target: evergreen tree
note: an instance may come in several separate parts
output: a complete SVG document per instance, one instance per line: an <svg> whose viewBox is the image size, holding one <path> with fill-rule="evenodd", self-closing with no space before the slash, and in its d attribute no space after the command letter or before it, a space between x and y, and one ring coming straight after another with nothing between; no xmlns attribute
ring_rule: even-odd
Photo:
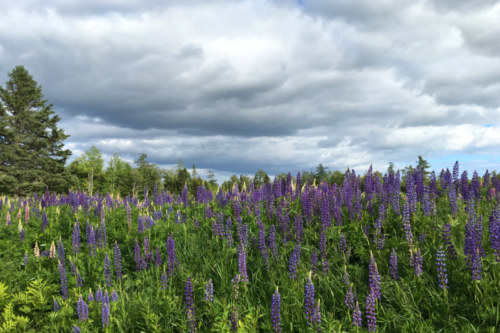
<svg viewBox="0 0 500 333"><path fill-rule="evenodd" d="M319 182L323 181L327 175L327 171L328 167L324 167L321 162L320 162L316 168L316 178L317 178Z"/></svg>
<svg viewBox="0 0 500 333"><path fill-rule="evenodd" d="M35 191L42 191L48 186L51 190L62 191L75 184L75 179L65 168L66 161L71 154L70 150L64 148L63 141L69 137L63 130L57 128L57 124L61 118L52 111L52 104L46 105L47 100L43 100L42 89L23 66L17 66L7 75L11 78L6 83L6 88L0 87L0 149L0 192L17 196L23 196Z"/></svg>

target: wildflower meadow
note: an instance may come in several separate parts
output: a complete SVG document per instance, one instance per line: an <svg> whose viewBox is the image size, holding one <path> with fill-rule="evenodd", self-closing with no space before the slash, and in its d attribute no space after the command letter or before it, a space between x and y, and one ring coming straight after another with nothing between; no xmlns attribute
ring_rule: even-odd
<svg viewBox="0 0 500 333"><path fill-rule="evenodd" d="M499 205L500 181L495 173L460 173L458 161L451 169L427 174L422 168L406 173L404 185L399 171L380 176L369 170L363 178L353 170L346 171L342 185L302 181L300 173L261 184L212 190L200 183L194 196L186 188L178 195L162 190L145 188L141 198L100 193L91 194L80 190L57 194L50 189L23 197L0 197L0 332L497 332L500 325L500 210Z"/></svg>

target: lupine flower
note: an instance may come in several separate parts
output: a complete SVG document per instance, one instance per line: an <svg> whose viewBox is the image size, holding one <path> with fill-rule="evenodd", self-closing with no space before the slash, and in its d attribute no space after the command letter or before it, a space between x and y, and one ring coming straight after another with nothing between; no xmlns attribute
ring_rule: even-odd
<svg viewBox="0 0 500 333"><path fill-rule="evenodd" d="M80 241L81 241L80 236L80 230L78 222L76 223L75 223L73 232L72 236L72 240L73 254L79 253Z"/></svg>
<svg viewBox="0 0 500 333"><path fill-rule="evenodd" d="M103 297L103 293L102 292L101 286L100 285L96 293L96 301L98 302L102 302Z"/></svg>
<svg viewBox="0 0 500 333"><path fill-rule="evenodd" d="M157 247L155 257L155 261L156 267L160 267L162 263L161 258L161 254L158 244Z"/></svg>
<svg viewBox="0 0 500 333"><path fill-rule="evenodd" d="M315 295L314 286L311 279L311 273L310 271L308 278L308 280L305 286L305 298L304 302L305 306L305 310L307 321L309 325L311 324L313 320L315 301Z"/></svg>
<svg viewBox="0 0 500 333"><path fill-rule="evenodd" d="M350 284L349 277L347 273L346 266L344 266L344 270L343 279L344 284L348 285Z"/></svg>
<svg viewBox="0 0 500 333"><path fill-rule="evenodd" d="M262 257L264 261L264 266L265 264L266 269L269 269L268 255L267 250L265 239L265 228L262 224L262 226L258 226L260 227L259 238L259 249Z"/></svg>
<svg viewBox="0 0 500 333"><path fill-rule="evenodd" d="M136 270L139 271L141 271L142 266L141 261L141 257L140 248L137 239L135 241L134 254L134 258L136 266Z"/></svg>
<svg viewBox="0 0 500 333"><path fill-rule="evenodd" d="M279 333L281 332L281 318L280 314L281 298L277 287L275 292L272 296L271 312L271 316L274 332Z"/></svg>
<svg viewBox="0 0 500 333"><path fill-rule="evenodd" d="M121 255L121 251L115 240L114 255L114 260L116 277L117 279L121 279L122 278L122 274Z"/></svg>
<svg viewBox="0 0 500 333"><path fill-rule="evenodd" d="M232 227L232 222L231 217L228 217L228 218L225 225L225 233L224 237L227 241L228 246L231 247L233 246Z"/></svg>
<svg viewBox="0 0 500 333"><path fill-rule="evenodd" d="M81 330L78 326L74 325L73 324L72 331L73 329L73 333L80 333L81 331Z"/></svg>
<svg viewBox="0 0 500 333"><path fill-rule="evenodd" d="M61 290L63 295L63 299L65 300L69 297L68 296L67 279L66 272L65 268L61 261L59 261L59 268L61 284Z"/></svg>
<svg viewBox="0 0 500 333"><path fill-rule="evenodd" d="M393 280L397 280L399 278L398 274L397 261L397 255L394 248L392 248L392 250L390 258L390 273Z"/></svg>
<svg viewBox="0 0 500 333"><path fill-rule="evenodd" d="M317 305L314 309L314 310L311 323L312 325L318 328L318 332L322 331L321 330L320 324L321 322L320 301L320 300L317 301Z"/></svg>
<svg viewBox="0 0 500 333"><path fill-rule="evenodd" d="M232 310L230 319L231 323L231 327L234 332L237 332L238 329L239 315L237 306L235 305Z"/></svg>
<svg viewBox="0 0 500 333"><path fill-rule="evenodd" d="M20 234L20 241L23 242L25 241L25 230L26 229L22 228Z"/></svg>
<svg viewBox="0 0 500 333"><path fill-rule="evenodd" d="M205 287L205 301L212 302L213 302L213 286L212 279L210 279L207 283Z"/></svg>
<svg viewBox="0 0 500 333"><path fill-rule="evenodd" d="M151 259L152 255L151 252L149 250L149 238L147 235L144 239L143 244L144 244L143 248L144 254L144 259L146 262L150 262L152 258Z"/></svg>
<svg viewBox="0 0 500 333"><path fill-rule="evenodd" d="M339 240L340 248L341 252L345 252L347 248L345 234L346 233L342 233L340 237L340 242Z"/></svg>
<svg viewBox="0 0 500 333"><path fill-rule="evenodd" d="M25 223L27 224L29 223L30 215L29 205L26 205L25 212Z"/></svg>
<svg viewBox="0 0 500 333"><path fill-rule="evenodd" d="M278 258L278 249L276 239L276 229L274 224L270 226L269 231L269 246L274 259L277 260Z"/></svg>
<svg viewBox="0 0 500 333"><path fill-rule="evenodd" d="M414 260L414 267L416 276L419 277L422 275L423 271L423 260L420 249L417 249Z"/></svg>
<svg viewBox="0 0 500 333"><path fill-rule="evenodd" d="M113 288L111 296L111 300L114 302L117 302L118 300L118 296L115 290Z"/></svg>
<svg viewBox="0 0 500 333"><path fill-rule="evenodd" d="M241 243L238 247L238 265L239 273L243 282L249 282L248 278L246 264L246 253L244 248L242 244Z"/></svg>
<svg viewBox="0 0 500 333"><path fill-rule="evenodd" d="M477 248L473 256L472 257L471 265L472 271L472 279L476 281L481 279L482 268L482 264L479 247Z"/></svg>
<svg viewBox="0 0 500 333"><path fill-rule="evenodd" d="M347 293L346 292L345 300L345 304L348 309L354 309L354 294L352 289L353 285L351 284Z"/></svg>
<svg viewBox="0 0 500 333"><path fill-rule="evenodd" d="M127 222L129 230L131 229L131 209L127 201L126 211L127 213Z"/></svg>
<svg viewBox="0 0 500 333"><path fill-rule="evenodd" d="M378 271L377 265L375 261L372 252L371 254L371 258L369 266L369 285L375 294L378 300L379 298L379 301L381 296L380 291L380 275Z"/></svg>
<svg viewBox="0 0 500 333"><path fill-rule="evenodd" d="M89 304L91 302L94 301L94 296L91 290L92 289L89 289L89 293L87 301L88 301Z"/></svg>
<svg viewBox="0 0 500 333"><path fill-rule="evenodd" d="M76 270L76 284L77 288L79 288L83 286L83 282L82 278L77 269Z"/></svg>
<svg viewBox="0 0 500 333"><path fill-rule="evenodd" d="M113 285L111 277L112 275L111 270L111 266L109 257L106 251L104 259L104 272L106 284L107 287L109 287Z"/></svg>
<svg viewBox="0 0 500 333"><path fill-rule="evenodd" d="M161 283L162 285L161 290L166 290L167 288L167 276L165 268L165 265L164 268L163 272L161 276Z"/></svg>
<svg viewBox="0 0 500 333"><path fill-rule="evenodd" d="M168 261L169 272L169 276L173 276L175 267L179 264L179 262L175 254L175 241L173 237L173 232L167 240Z"/></svg>
<svg viewBox="0 0 500 333"><path fill-rule="evenodd" d="M295 247L290 256L289 263L289 275L290 279L296 279L297 277L297 269L298 261L296 248Z"/></svg>
<svg viewBox="0 0 500 333"><path fill-rule="evenodd" d="M55 242L53 241L50 248L49 253L49 258L51 259L55 258L56 254L56 249Z"/></svg>
<svg viewBox="0 0 500 333"><path fill-rule="evenodd" d="M356 300L356 305L353 314L353 325L357 327L361 327L362 325L362 316L361 311L360 311L358 302Z"/></svg>
<svg viewBox="0 0 500 333"><path fill-rule="evenodd" d="M109 325L109 303L108 303L104 301L102 303L102 324L103 328L108 327Z"/></svg>
<svg viewBox="0 0 500 333"><path fill-rule="evenodd" d="M318 252L316 248L314 248L314 250L311 256L311 270L314 274L315 273L317 272L318 256Z"/></svg>
<svg viewBox="0 0 500 333"><path fill-rule="evenodd" d="M56 300L54 296L53 297L53 311L56 312L60 309L60 307Z"/></svg>
<svg viewBox="0 0 500 333"><path fill-rule="evenodd" d="M23 261L23 265L26 266L28 265L28 254L26 250L25 255Z"/></svg>
<svg viewBox="0 0 500 333"><path fill-rule="evenodd" d="M194 307L193 288L191 278L192 277L188 277L185 288L185 297L186 311L191 333L195 332L195 316Z"/></svg>
<svg viewBox="0 0 500 333"><path fill-rule="evenodd" d="M60 262L65 263L65 252L63 244L60 236L59 242L57 248L58 261L62 261Z"/></svg>
<svg viewBox="0 0 500 333"><path fill-rule="evenodd" d="M376 310L376 300L377 298L375 292L372 287L371 289L370 287L370 292L367 297L366 304L366 314L368 325L368 331L371 332L375 332L377 327Z"/></svg>
<svg viewBox="0 0 500 333"><path fill-rule="evenodd" d="M437 252L436 258L437 272L438 272L439 286L443 289L448 289L448 283L446 271L445 254L441 246Z"/></svg>
<svg viewBox="0 0 500 333"><path fill-rule="evenodd" d="M81 293L77 302L77 310L78 316L80 321L84 321L88 319L88 306L83 300Z"/></svg>
<svg viewBox="0 0 500 333"><path fill-rule="evenodd" d="M407 241L408 241L410 249L413 245L413 238L412 229L410 223L410 207L408 201L405 201L405 203L403 207L403 224Z"/></svg>
<svg viewBox="0 0 500 333"><path fill-rule="evenodd" d="M144 222L144 218L141 216L139 216L138 219L138 233L141 234L145 231Z"/></svg>

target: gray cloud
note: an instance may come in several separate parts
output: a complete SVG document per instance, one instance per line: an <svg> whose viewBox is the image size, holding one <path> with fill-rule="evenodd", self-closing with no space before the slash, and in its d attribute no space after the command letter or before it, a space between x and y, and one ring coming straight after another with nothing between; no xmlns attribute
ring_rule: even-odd
<svg viewBox="0 0 500 333"><path fill-rule="evenodd" d="M116 152L133 162L137 152L146 152L151 161L163 165L174 165L180 157L189 165L195 163L201 170L214 169L226 175L230 172L250 174L261 168L272 174L290 170L313 168L319 163L343 170L347 166L363 169L372 164L384 169L389 160L402 164L413 163L418 154L438 161L443 156L462 154L478 156L482 166L496 161L499 123L500 64L498 44L494 41L500 30L497 20L500 10L499 2L458 1L418 1L409 6L398 1L296 1L156 1L75 1L70 4L61 0L15 2L0 0L0 82L7 81L7 71L22 63L42 86L45 96L63 118L62 126L71 137L68 144L77 155L94 144L108 156Z"/></svg>

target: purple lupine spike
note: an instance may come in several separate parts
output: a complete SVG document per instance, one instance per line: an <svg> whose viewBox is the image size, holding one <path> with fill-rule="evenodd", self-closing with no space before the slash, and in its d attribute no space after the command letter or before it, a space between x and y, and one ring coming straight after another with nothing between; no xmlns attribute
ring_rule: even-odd
<svg viewBox="0 0 500 333"><path fill-rule="evenodd" d="M103 293L100 285L96 293L96 301L98 302L102 302L103 298Z"/></svg>
<svg viewBox="0 0 500 333"><path fill-rule="evenodd" d="M76 284L77 288L81 288L83 285L83 281L81 276L78 271L78 269L76 269Z"/></svg>
<svg viewBox="0 0 500 333"><path fill-rule="evenodd" d="M57 251L58 261L62 262L64 265L65 261L65 252L61 237L61 235L57 246Z"/></svg>
<svg viewBox="0 0 500 333"><path fill-rule="evenodd" d="M61 309L60 308L60 307L54 296L53 297L53 311L56 312Z"/></svg>
<svg viewBox="0 0 500 333"><path fill-rule="evenodd" d="M228 218L225 225L225 235L224 237L227 241L228 246L231 247L233 246L232 227L232 222L231 217L228 217Z"/></svg>
<svg viewBox="0 0 500 333"><path fill-rule="evenodd" d="M277 260L278 258L278 249L276 239L276 229L274 224L270 226L269 231L269 247L271 251L271 253L274 259Z"/></svg>
<svg viewBox="0 0 500 333"><path fill-rule="evenodd" d="M242 282L249 282L248 278L246 264L246 254L244 246L241 243L238 247L238 266L239 272L241 279Z"/></svg>
<svg viewBox="0 0 500 333"><path fill-rule="evenodd" d="M320 300L317 301L317 305L314 309L313 315L312 318L312 325L318 329L318 332L322 331L321 330L320 324L321 322L320 301Z"/></svg>
<svg viewBox="0 0 500 333"><path fill-rule="evenodd" d="M66 300L68 297L68 293L67 280L66 271L64 266L60 260L59 263L59 268L61 284L61 290L63 295L63 299Z"/></svg>
<svg viewBox="0 0 500 333"><path fill-rule="evenodd" d="M351 284L347 293L346 292L345 300L345 304L348 309L354 309L354 302L355 302L353 290L352 291L353 285Z"/></svg>
<svg viewBox="0 0 500 333"><path fill-rule="evenodd" d="M303 220L301 215L299 214L298 213L295 217L294 223L295 235L296 240L298 243L302 243L303 239Z"/></svg>
<svg viewBox="0 0 500 333"><path fill-rule="evenodd" d="M193 288L191 278L192 277L188 277L185 288L185 298L186 310L188 321L188 323L190 327L190 332L193 333L195 332L195 316L194 307Z"/></svg>
<svg viewBox="0 0 500 333"><path fill-rule="evenodd" d="M318 258L318 252L316 248L315 247L311 256L311 268L310 270L315 274L317 272Z"/></svg>
<svg viewBox="0 0 500 333"><path fill-rule="evenodd" d="M112 280L112 276L110 260L108 255L106 251L104 259L104 272L106 284L107 287L113 286Z"/></svg>
<svg viewBox="0 0 500 333"><path fill-rule="evenodd" d="M72 329L73 331L73 333L80 333L81 331L81 330L77 325L73 325Z"/></svg>
<svg viewBox="0 0 500 333"><path fill-rule="evenodd" d="M368 331L371 332L375 332L377 327L376 308L376 302L377 298L374 290L371 288L366 301L366 314L368 326Z"/></svg>
<svg viewBox="0 0 500 333"><path fill-rule="evenodd" d="M116 277L117 279L121 279L122 277L122 272L121 255L121 251L117 243L117 241L115 241L114 254L114 261Z"/></svg>
<svg viewBox="0 0 500 333"><path fill-rule="evenodd" d="M94 300L94 296L91 290L92 289L89 289L89 293L87 301L89 302L87 303L93 302Z"/></svg>
<svg viewBox="0 0 500 333"><path fill-rule="evenodd" d="M117 302L118 300L118 296L115 290L113 288L111 295L111 299L113 302Z"/></svg>
<svg viewBox="0 0 500 333"><path fill-rule="evenodd" d="M378 271L377 265L375 261L372 252L369 267L369 285L375 294L378 300L379 298L379 301L381 296L380 289L380 275Z"/></svg>
<svg viewBox="0 0 500 333"><path fill-rule="evenodd" d="M438 275L439 283L440 288L444 289L448 289L448 281L446 272L445 253L442 246L441 245L438 251L437 250L436 258L436 262Z"/></svg>
<svg viewBox="0 0 500 333"><path fill-rule="evenodd" d="M26 250L23 260L23 265L26 266L28 265L28 260L29 260L27 251Z"/></svg>
<svg viewBox="0 0 500 333"><path fill-rule="evenodd" d="M164 265L164 269L161 276L161 286L162 284L161 290L166 290L167 288L167 276L165 267Z"/></svg>
<svg viewBox="0 0 500 333"><path fill-rule="evenodd" d="M259 225L260 230L259 235L259 250L262 257L264 261L265 268L269 270L269 265L267 248L265 238L265 226L264 226L261 221Z"/></svg>
<svg viewBox="0 0 500 333"><path fill-rule="evenodd" d="M103 328L105 328L109 326L109 303L108 303L104 301L102 303L102 324Z"/></svg>
<svg viewBox="0 0 500 333"><path fill-rule="evenodd" d="M345 264L344 266L343 281L345 285L349 285L350 283L348 274L346 268Z"/></svg>
<svg viewBox="0 0 500 333"><path fill-rule="evenodd" d="M173 237L173 232L167 240L168 263L168 266L169 276L173 276L175 267L179 265L179 262L175 254L175 241Z"/></svg>
<svg viewBox="0 0 500 333"><path fill-rule="evenodd" d="M397 255L394 248L392 248L392 250L390 258L390 272L391 276L394 281L398 279L399 278L398 274L397 261Z"/></svg>
<svg viewBox="0 0 500 333"><path fill-rule="evenodd" d="M127 215L127 222L129 230L130 232L131 228L131 208L129 204L128 203L127 201L126 211Z"/></svg>
<svg viewBox="0 0 500 333"><path fill-rule="evenodd" d="M76 254L80 252L80 240L81 242L80 234L80 230L78 222L76 222L74 228L72 236L72 240L73 254Z"/></svg>
<svg viewBox="0 0 500 333"><path fill-rule="evenodd" d="M155 261L156 267L160 267L162 263L161 258L161 254L158 244L157 247L155 257Z"/></svg>
<svg viewBox="0 0 500 333"><path fill-rule="evenodd" d="M415 253L414 261L414 265L413 265L415 272L416 276L419 277L422 275L423 271L423 260L420 249L417 249Z"/></svg>
<svg viewBox="0 0 500 333"><path fill-rule="evenodd" d="M271 309L271 318L274 332L279 333L281 332L281 317L280 313L281 307L281 298L277 287L275 292L272 296Z"/></svg>
<svg viewBox="0 0 500 333"><path fill-rule="evenodd" d="M403 206L403 224L405 232L406 238L408 242L410 249L413 245L413 238L412 229L410 223L410 209L409 202L407 201L406 200Z"/></svg>
<svg viewBox="0 0 500 333"><path fill-rule="evenodd" d="M489 218L489 229L491 248L493 248L496 257L496 261L499 262L500 260L500 210L498 204L493 211Z"/></svg>
<svg viewBox="0 0 500 333"><path fill-rule="evenodd" d="M311 277L311 273L310 271L308 278L308 280L305 286L305 301L304 299L306 317L307 319L308 325L312 325L311 324L313 320L315 301L315 296L314 285L312 282Z"/></svg>
<svg viewBox="0 0 500 333"><path fill-rule="evenodd" d="M25 241L25 230L26 229L22 228L20 234L20 241L23 242Z"/></svg>
<svg viewBox="0 0 500 333"><path fill-rule="evenodd" d="M295 247L290 256L289 263L289 278L291 279L295 279L297 278L297 274L298 258L297 247L296 249Z"/></svg>
<svg viewBox="0 0 500 333"><path fill-rule="evenodd" d="M79 298L77 302L77 312L79 319L79 321L83 321L88 320L88 307L86 303L85 303L81 294L80 294Z"/></svg>
<svg viewBox="0 0 500 333"><path fill-rule="evenodd" d="M150 237L146 236L143 241L144 260L147 262L150 262L151 260L152 255L150 251L149 250L149 238Z"/></svg>
<svg viewBox="0 0 500 333"><path fill-rule="evenodd" d="M360 311L358 302L356 300L356 305L353 314L353 325L359 328L362 326L362 316L361 311Z"/></svg>
<svg viewBox="0 0 500 333"><path fill-rule="evenodd" d="M213 287L212 278L211 280L210 278L205 287L205 301L212 303L213 301Z"/></svg>
<svg viewBox="0 0 500 333"><path fill-rule="evenodd" d="M339 243L341 252L345 252L347 249L347 247L345 233L342 233L340 237L340 239Z"/></svg>
<svg viewBox="0 0 500 333"><path fill-rule="evenodd" d="M137 239L135 241L134 254L134 258L136 265L136 269L138 272L141 271L142 266L141 263L141 257L140 248Z"/></svg>
<svg viewBox="0 0 500 333"><path fill-rule="evenodd" d="M471 261L472 276L472 280L476 281L482 279L481 275L482 271L482 264L480 252L479 248L476 248L476 250L473 255Z"/></svg>

